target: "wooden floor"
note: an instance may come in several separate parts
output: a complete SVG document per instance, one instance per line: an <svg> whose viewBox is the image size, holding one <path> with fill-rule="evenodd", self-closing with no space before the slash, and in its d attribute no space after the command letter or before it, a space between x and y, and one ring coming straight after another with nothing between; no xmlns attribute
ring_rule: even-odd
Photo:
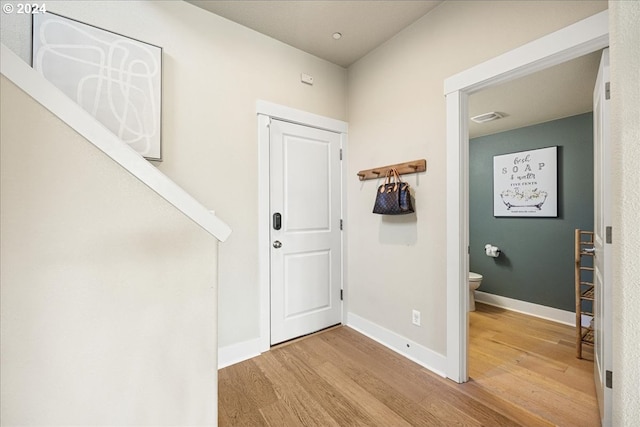
<svg viewBox="0 0 640 427"><path fill-rule="evenodd" d="M276 348L260 356L219 371L219 426L449 426L453 425L484 426L599 426L593 379L593 362L575 359L573 328L480 304L478 310L470 314L470 348L469 361L471 381L461 385L440 377L347 327L338 327Z"/></svg>

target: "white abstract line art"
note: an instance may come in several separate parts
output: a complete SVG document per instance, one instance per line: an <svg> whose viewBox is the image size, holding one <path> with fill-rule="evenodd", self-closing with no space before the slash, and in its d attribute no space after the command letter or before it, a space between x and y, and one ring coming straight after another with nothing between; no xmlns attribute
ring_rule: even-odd
<svg viewBox="0 0 640 427"><path fill-rule="evenodd" d="M161 49L157 47L50 13L34 15L33 67L122 140L147 159L160 159L161 119Z"/></svg>

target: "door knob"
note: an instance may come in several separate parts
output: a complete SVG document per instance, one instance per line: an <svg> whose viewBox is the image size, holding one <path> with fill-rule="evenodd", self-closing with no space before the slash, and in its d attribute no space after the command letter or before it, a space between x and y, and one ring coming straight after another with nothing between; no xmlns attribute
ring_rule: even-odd
<svg viewBox="0 0 640 427"><path fill-rule="evenodd" d="M279 241L277 240L273 243L273 247L277 249L281 247L282 245L283 244Z"/></svg>

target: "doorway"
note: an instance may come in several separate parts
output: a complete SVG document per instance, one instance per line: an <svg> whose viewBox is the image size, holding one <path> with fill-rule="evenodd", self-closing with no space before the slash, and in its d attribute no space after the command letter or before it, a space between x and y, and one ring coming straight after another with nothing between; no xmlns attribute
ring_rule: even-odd
<svg viewBox="0 0 640 427"><path fill-rule="evenodd" d="M470 271L484 276L476 294L477 300L571 325L575 324L574 255L573 250L574 232L576 228L588 230L593 228L593 94L601 52L596 52L472 94L469 98L469 115L474 116L490 111L499 111L503 117L489 122L469 124L469 213ZM485 255L485 244L495 245L502 250L496 258ZM501 170L495 170L495 161L504 162ZM548 180L557 180L557 185Z"/></svg>
<svg viewBox="0 0 640 427"><path fill-rule="evenodd" d="M500 111L504 118L481 124L469 123L469 213L470 271L484 276L476 295L477 311L469 313L469 345L468 356L469 376L476 386L494 390L506 401L522 402L527 395L527 409L551 422L564 424L563 417L575 418L575 423L586 426L600 425L594 386L592 351L585 352L586 361L575 357L575 331L574 240L576 228L592 230L594 223L593 175L594 154L593 94L602 51L596 52L473 94L469 98L469 117L488 111ZM540 153L548 150L552 146L557 155L557 186L544 183L540 174L548 167L548 159L540 159ZM557 205L557 213L549 214L531 203L537 191L544 191L544 202ZM505 200L501 195L505 188L523 193L523 198L508 199L514 205L504 210ZM484 243L496 244L502 251L496 259L484 254ZM502 169L494 170L494 160L507 158L508 175L501 177ZM520 160L533 165L527 173L513 172ZM551 392L555 399L547 399Z"/></svg>
<svg viewBox="0 0 640 427"><path fill-rule="evenodd" d="M258 100L257 106L258 124L258 178L259 182L258 217L259 236L258 243L260 302L260 351L267 351L272 344L303 335L333 324L341 322L346 311L346 301L337 300L345 287L343 268L345 237L340 228L341 218L345 217L343 177L345 173L347 136L348 127L345 122ZM287 155L290 160L292 155L316 156L319 151L339 161L335 164L330 160L318 163L318 168L328 170L332 176L333 195L327 205L331 212L328 216L316 219L329 221L320 228L316 223L311 229L325 228L318 234L332 236L333 244L339 246L338 259L326 249L306 249L303 255L287 254L288 261L297 261L285 263L285 250L299 246L297 240L303 234L315 233L319 230L307 230L309 225L286 223L295 216L293 206L277 205L271 193L277 178L272 169L284 167L281 163L272 163L272 157L282 158L282 151L276 156L271 151L272 127L279 129L277 135L289 137L294 151ZM300 305L300 299L294 295L297 306L289 304L288 314L283 316L283 307L272 306L272 292L279 292L280 300L287 293L282 287L276 288L272 281L277 280L283 283L286 269L290 267L287 276L302 275L321 266L328 267L326 280L314 279L312 292L318 291L312 298ZM303 186L311 182L316 176L309 176L300 182L302 178L293 180ZM312 153L301 153L299 148L306 145ZM309 170L302 167L294 170L299 175ZM278 271L273 270L273 262L280 266ZM285 180L280 179L278 187L283 187ZM304 203L299 203L296 208L304 209ZM323 189L319 186L317 190L323 193ZM274 313L274 307L280 314ZM342 286L335 287L336 282Z"/></svg>
<svg viewBox="0 0 640 427"><path fill-rule="evenodd" d="M608 47L608 12L604 11L593 16L520 47L445 80L445 90L447 114L447 327L447 377L459 383L468 381L467 353L468 349L468 314L466 310L468 302L469 240L469 181L468 166L469 162L468 104L469 95L480 90L527 75L601 49ZM611 409L605 408L605 414Z"/></svg>
<svg viewBox="0 0 640 427"><path fill-rule="evenodd" d="M468 98L470 94L561 63L608 46L608 13L605 11L593 16L449 78L445 82L445 92L447 103L447 307L447 377L459 383L468 381L467 356L467 340L468 316L466 309L468 302L468 288L467 273L469 269L468 252L469 248L468 185Z"/></svg>

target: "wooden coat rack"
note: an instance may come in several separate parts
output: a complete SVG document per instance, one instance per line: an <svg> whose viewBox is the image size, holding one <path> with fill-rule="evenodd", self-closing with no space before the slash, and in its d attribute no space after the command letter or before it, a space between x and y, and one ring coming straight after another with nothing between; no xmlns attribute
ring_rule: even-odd
<svg viewBox="0 0 640 427"><path fill-rule="evenodd" d="M393 168L397 169L397 170L400 175L422 172L426 171L426 159L422 159L413 161L385 166L382 167L359 171L357 175L361 181L380 178L384 178L389 170Z"/></svg>

